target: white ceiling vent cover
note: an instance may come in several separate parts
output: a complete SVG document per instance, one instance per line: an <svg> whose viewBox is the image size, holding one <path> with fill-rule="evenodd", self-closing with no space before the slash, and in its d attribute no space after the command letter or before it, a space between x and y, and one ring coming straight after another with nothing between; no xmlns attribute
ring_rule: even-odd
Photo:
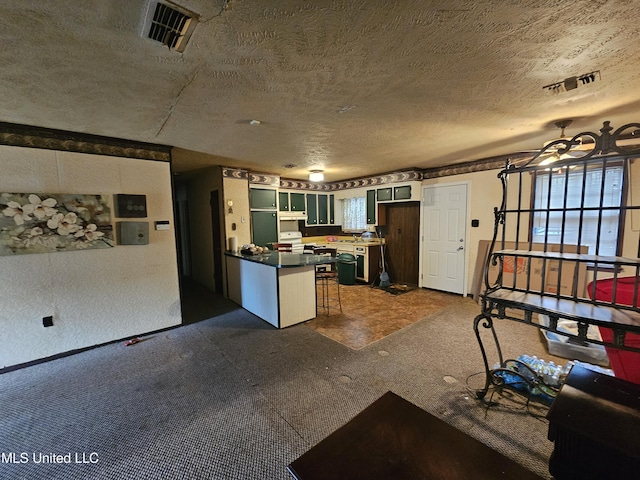
<svg viewBox="0 0 640 480"><path fill-rule="evenodd" d="M160 2L150 1L148 7L147 14L145 18L142 34L147 37L162 44L175 51L183 52L192 33L198 21L198 16L192 12L170 3L166 2Z"/></svg>

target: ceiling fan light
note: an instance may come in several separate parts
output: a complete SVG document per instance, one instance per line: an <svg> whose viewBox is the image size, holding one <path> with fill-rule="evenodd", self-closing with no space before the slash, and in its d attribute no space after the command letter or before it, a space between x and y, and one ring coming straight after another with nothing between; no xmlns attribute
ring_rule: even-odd
<svg viewBox="0 0 640 480"><path fill-rule="evenodd" d="M549 158L544 160L539 163L540 166L548 165L553 163L557 160L554 158Z"/></svg>
<svg viewBox="0 0 640 480"><path fill-rule="evenodd" d="M320 182L324 180L324 173L320 170L314 170L310 172L309 177L309 181L314 182Z"/></svg>

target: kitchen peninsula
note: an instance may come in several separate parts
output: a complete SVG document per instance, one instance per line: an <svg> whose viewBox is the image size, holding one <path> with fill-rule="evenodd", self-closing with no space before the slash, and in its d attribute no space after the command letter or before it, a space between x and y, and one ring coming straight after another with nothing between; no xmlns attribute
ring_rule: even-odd
<svg viewBox="0 0 640 480"><path fill-rule="evenodd" d="M228 298L277 328L282 328L309 320L316 316L316 303L315 266L335 262L335 258L322 255L271 252L267 254L249 255L226 251Z"/></svg>

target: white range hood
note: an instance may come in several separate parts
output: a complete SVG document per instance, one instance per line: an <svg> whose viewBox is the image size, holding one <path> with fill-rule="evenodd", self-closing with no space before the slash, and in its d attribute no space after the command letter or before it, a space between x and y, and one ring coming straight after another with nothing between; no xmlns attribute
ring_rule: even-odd
<svg viewBox="0 0 640 480"><path fill-rule="evenodd" d="M283 212L279 213L279 220L306 220L307 218L306 212Z"/></svg>

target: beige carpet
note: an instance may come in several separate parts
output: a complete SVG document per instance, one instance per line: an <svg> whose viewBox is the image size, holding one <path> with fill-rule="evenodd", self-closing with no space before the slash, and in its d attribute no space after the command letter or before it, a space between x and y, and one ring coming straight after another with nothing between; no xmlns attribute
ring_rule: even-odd
<svg viewBox="0 0 640 480"><path fill-rule="evenodd" d="M352 349L359 350L387 336L440 311L455 299L460 297L456 295L419 288L397 295L366 285L341 285L340 290L342 305L342 315L338 309L330 309L330 316L321 311L319 316L305 323L307 327Z"/></svg>

